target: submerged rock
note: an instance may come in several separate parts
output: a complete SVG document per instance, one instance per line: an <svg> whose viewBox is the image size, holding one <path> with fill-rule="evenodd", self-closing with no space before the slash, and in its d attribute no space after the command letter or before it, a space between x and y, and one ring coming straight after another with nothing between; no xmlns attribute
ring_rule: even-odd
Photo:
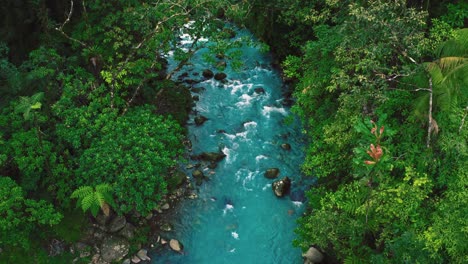
<svg viewBox="0 0 468 264"><path fill-rule="evenodd" d="M192 91L190 92L196 93L200 93L204 91L205 89L206 88L198 87L194 87L190 89Z"/></svg>
<svg viewBox="0 0 468 264"><path fill-rule="evenodd" d="M204 175L202 171L197 169L198 170L194 170L192 173L192 176L196 179L201 179L205 176Z"/></svg>
<svg viewBox="0 0 468 264"><path fill-rule="evenodd" d="M183 247L183 246L179 241L175 239L171 239L169 242L169 245L171 249L177 252L178 252L182 251Z"/></svg>
<svg viewBox="0 0 468 264"><path fill-rule="evenodd" d="M218 164L215 162L211 161L209 165L207 167L211 169L215 169L216 168Z"/></svg>
<svg viewBox="0 0 468 264"><path fill-rule="evenodd" d="M255 88L254 89L255 93L260 94L265 94L265 91L263 87L257 87Z"/></svg>
<svg viewBox="0 0 468 264"><path fill-rule="evenodd" d="M291 191L290 196L290 198L292 201L303 202L305 201L305 194L304 190L298 189L294 189L296 190Z"/></svg>
<svg viewBox="0 0 468 264"><path fill-rule="evenodd" d="M277 178L280 172L281 171L277 168L270 168L269 170L268 168L264 174L264 178L265 177L269 179L273 179Z"/></svg>
<svg viewBox="0 0 468 264"><path fill-rule="evenodd" d="M194 119L196 125L199 126L201 125L209 119L204 116L200 115L201 116L196 116Z"/></svg>
<svg viewBox="0 0 468 264"><path fill-rule="evenodd" d="M167 223L162 223L164 224L161 224L160 228L162 231L169 232L173 230L173 228L171 224Z"/></svg>
<svg viewBox="0 0 468 264"><path fill-rule="evenodd" d="M277 197L282 197L289 192L291 184L291 180L287 177L284 177L283 179L276 181L272 184L272 189Z"/></svg>

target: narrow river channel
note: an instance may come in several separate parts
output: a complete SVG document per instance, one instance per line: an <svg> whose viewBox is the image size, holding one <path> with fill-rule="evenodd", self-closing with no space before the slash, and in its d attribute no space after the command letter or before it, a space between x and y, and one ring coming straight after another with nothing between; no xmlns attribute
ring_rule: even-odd
<svg viewBox="0 0 468 264"><path fill-rule="evenodd" d="M227 156L213 169L203 167L203 172L210 180L197 187L198 199L183 201L177 209L177 216L172 224L174 228L170 236L178 239L184 246L184 254L179 254L169 250L154 252L152 263L218 264L227 263L239 264L258 263L272 264L277 263L285 264L302 263L300 250L292 246L297 217L303 212L303 205L287 196L280 198L276 197L272 190L273 180L264 177L265 171L270 168L279 168L280 174L277 180L287 176L292 180L292 190L296 191L301 186L300 165L303 160L303 153L300 126L283 102L282 89L283 84L279 74L271 65L271 57L254 47L245 46L241 49L243 65L241 70L236 71L229 67L222 71L228 75L224 82L203 78L202 70L211 68L213 72L218 72L203 59L203 50L198 51L188 65L180 73L189 72L188 78L202 81L192 87L201 88L198 93L192 93L200 97L195 109L198 114L209 118L201 127L193 124L193 115L188 127L194 154L205 152L222 152ZM247 37L253 38L249 32L241 30L236 32L236 38ZM190 38L182 35L182 43L190 45ZM176 63L170 59L170 67L175 67ZM285 149L283 144L290 144L290 150ZM190 165L198 161L189 161Z"/></svg>

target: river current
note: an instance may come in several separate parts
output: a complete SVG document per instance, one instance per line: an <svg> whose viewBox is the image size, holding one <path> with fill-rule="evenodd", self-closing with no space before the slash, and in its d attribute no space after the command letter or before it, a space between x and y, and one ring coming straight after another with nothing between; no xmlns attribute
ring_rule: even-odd
<svg viewBox="0 0 468 264"><path fill-rule="evenodd" d="M282 90L283 84L279 74L271 65L271 57L252 46L241 47L243 65L240 70L234 70L229 66L222 71L228 75L224 82L203 78L202 71L208 69L218 72L202 58L206 49L199 50L180 73L189 72L188 78L202 81L192 86L202 91L192 94L200 97L194 108L198 114L209 118L202 126L196 126L193 122L194 115L188 125L189 134L194 154L205 152L223 152L226 156L215 169L204 168L204 173L210 180L197 187L198 199L186 199L176 208L177 212L173 223L174 229L167 237L178 239L184 246L183 255L167 249L151 253L152 263L216 264L257 263L274 264L287 264L302 263L301 251L291 245L295 235L296 219L303 213L303 203L292 200L289 196L279 198L274 195L271 186L274 180L264 178L264 172L269 168L279 168L280 172L278 179L288 176L292 181L292 190L301 186L300 165L303 160L303 153L300 126L283 102ZM236 38L245 37L253 38L249 32L242 30L236 30ZM190 36L182 35L181 45L189 45L191 41ZM170 68L174 68L177 63L169 56ZM283 149L281 145L286 143L292 146L290 150ZM189 161L191 165L198 161Z"/></svg>

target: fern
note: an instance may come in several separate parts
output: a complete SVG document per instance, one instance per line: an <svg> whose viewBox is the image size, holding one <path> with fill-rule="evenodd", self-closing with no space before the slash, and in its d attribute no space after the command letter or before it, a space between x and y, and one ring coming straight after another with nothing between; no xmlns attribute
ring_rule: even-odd
<svg viewBox="0 0 468 264"><path fill-rule="evenodd" d="M82 186L80 187L72 193L71 198L76 198L80 199L80 200L89 195L93 192L93 191L92 187L88 186Z"/></svg>
<svg viewBox="0 0 468 264"><path fill-rule="evenodd" d="M85 212L90 210L92 215L96 217L101 208L104 214L108 215L110 210L109 205L115 206L111 193L113 191L112 187L108 184L104 183L98 185L94 188L90 186L82 186L77 189L72 193L71 198L78 199L77 206L81 206L82 210Z"/></svg>
<svg viewBox="0 0 468 264"><path fill-rule="evenodd" d="M351 256L347 256L344 260L343 263L346 264L359 264L364 263L363 261L358 258L358 257L354 255L349 255Z"/></svg>
<svg viewBox="0 0 468 264"><path fill-rule="evenodd" d="M81 206L84 212L85 212L89 209L96 205L96 201L94 193L92 193L89 195L84 197L81 201Z"/></svg>

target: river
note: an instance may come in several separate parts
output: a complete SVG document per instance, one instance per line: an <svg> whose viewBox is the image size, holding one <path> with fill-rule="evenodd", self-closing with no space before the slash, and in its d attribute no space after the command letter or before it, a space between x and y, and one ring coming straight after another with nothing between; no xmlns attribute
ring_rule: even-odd
<svg viewBox="0 0 468 264"><path fill-rule="evenodd" d="M234 70L229 66L222 71L228 75L224 83L217 80L202 78L202 70L210 68L216 73L218 71L203 59L204 48L197 52L188 65L180 73L189 72L189 78L203 81L192 86L202 90L196 94L200 97L194 109L199 114L209 118L203 125L197 126L190 122L188 126L189 134L194 153L222 151L226 156L215 169L204 168L204 174L211 179L197 187L198 199L186 199L176 208L178 217L173 221L174 230L166 237L177 238L184 246L183 254L176 253L167 248L151 253L152 263L218 264L227 263L263 263L268 264L279 263L284 264L302 263L301 251L291 245L295 235L296 219L303 213L303 203L295 202L288 196L281 198L275 197L271 186L273 181L264 177L264 172L269 168L280 168L279 179L288 176L292 181L293 190L301 186L300 165L303 160L303 142L301 138L300 126L287 107L283 105L283 84L278 71L271 66L272 58L255 47L245 46L241 48L243 65L240 70ZM245 37L253 38L249 32L244 30L237 30L236 38ZM181 41L182 45L189 45L191 41L189 36L183 35ZM280 145L286 143L292 146L290 150L283 149ZM177 63L170 58L170 67L174 68ZM195 164L196 160L188 163Z"/></svg>

